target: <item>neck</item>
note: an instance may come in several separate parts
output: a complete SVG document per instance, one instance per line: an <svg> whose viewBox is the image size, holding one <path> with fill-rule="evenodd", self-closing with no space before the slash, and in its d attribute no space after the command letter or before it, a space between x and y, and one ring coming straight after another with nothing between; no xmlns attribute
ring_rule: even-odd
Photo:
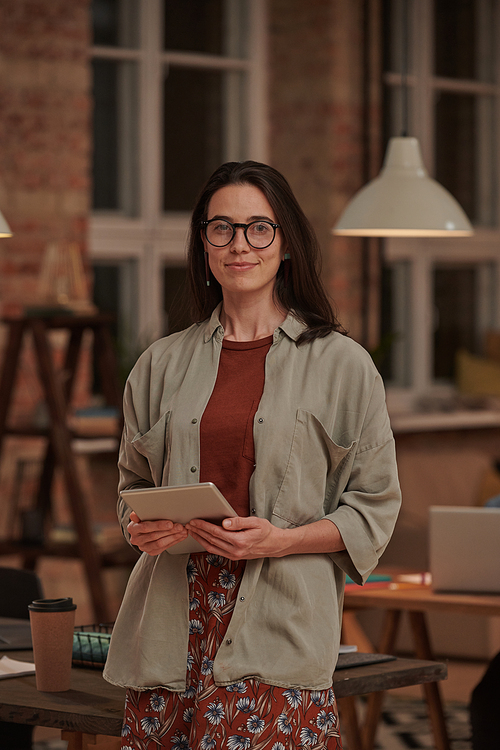
<svg viewBox="0 0 500 750"><path fill-rule="evenodd" d="M220 316L221 322L224 328L224 338L235 341L252 341L264 338L273 334L275 329L286 319L286 312L277 306L272 298L266 306L262 301L246 302L240 300L236 303L225 296Z"/></svg>

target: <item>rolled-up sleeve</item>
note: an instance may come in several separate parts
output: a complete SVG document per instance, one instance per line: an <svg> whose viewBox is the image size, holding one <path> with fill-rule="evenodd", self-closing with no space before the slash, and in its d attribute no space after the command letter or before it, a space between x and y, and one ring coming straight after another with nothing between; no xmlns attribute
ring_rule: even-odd
<svg viewBox="0 0 500 750"><path fill-rule="evenodd" d="M398 479L394 441L386 408L384 388L380 377L377 373L366 411L358 444L346 486L341 495L337 509L326 516L339 528L346 550L331 555L335 562L357 583L364 583L377 564L391 537L401 505L401 493Z"/></svg>

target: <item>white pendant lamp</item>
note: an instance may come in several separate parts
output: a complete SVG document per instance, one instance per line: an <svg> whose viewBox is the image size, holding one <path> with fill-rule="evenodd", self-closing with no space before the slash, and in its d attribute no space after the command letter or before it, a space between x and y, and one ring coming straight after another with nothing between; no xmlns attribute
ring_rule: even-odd
<svg viewBox="0 0 500 750"><path fill-rule="evenodd" d="M471 236L473 229L464 211L454 197L435 180L429 177L423 164L418 140L414 137L402 136L390 138L383 167L379 175L360 190L349 203L333 230L334 234L351 236L412 237Z"/></svg>
<svg viewBox="0 0 500 750"><path fill-rule="evenodd" d="M416 138L408 136L408 85L407 81L408 61L408 0L403 0L401 17L402 65L402 136L390 138L382 170L379 175L360 190L349 203L332 231L336 235L387 237L422 237L469 236L473 234L473 229L464 211L454 197L442 186L429 176L423 164L419 142Z"/></svg>
<svg viewBox="0 0 500 750"><path fill-rule="evenodd" d="M12 232L5 219L3 215L0 210L0 238L12 237Z"/></svg>

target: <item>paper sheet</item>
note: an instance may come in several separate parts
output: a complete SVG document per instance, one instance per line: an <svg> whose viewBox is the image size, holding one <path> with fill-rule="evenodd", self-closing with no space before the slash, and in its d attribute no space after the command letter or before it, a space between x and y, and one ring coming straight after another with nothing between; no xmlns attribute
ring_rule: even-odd
<svg viewBox="0 0 500 750"><path fill-rule="evenodd" d="M12 659L7 656L2 656L0 659L0 679L4 679L10 677L14 677L33 674L35 673L35 665L32 663L15 660Z"/></svg>
<svg viewBox="0 0 500 750"><path fill-rule="evenodd" d="M341 644L339 648L339 654L343 654L356 652L357 651L357 647L358 646L354 645Z"/></svg>

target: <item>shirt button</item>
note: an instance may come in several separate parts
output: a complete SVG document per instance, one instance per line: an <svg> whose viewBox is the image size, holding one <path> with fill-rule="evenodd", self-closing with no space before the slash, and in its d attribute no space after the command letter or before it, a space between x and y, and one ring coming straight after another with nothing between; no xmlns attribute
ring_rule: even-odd
<svg viewBox="0 0 500 750"><path fill-rule="evenodd" d="M198 420L196 419L198 418L193 418L191 421L192 424L196 424Z"/></svg>
<svg viewBox="0 0 500 750"><path fill-rule="evenodd" d="M245 597L243 596L241 596L240 599L240 601L245 601Z"/></svg>
<svg viewBox="0 0 500 750"><path fill-rule="evenodd" d="M193 474L194 473L197 471L197 467L196 466L192 466L190 470Z"/></svg>
<svg viewBox="0 0 500 750"><path fill-rule="evenodd" d="M264 418L260 417L259 419L258 417L258 422L261 423L265 422L264 421Z"/></svg>
<svg viewBox="0 0 500 750"><path fill-rule="evenodd" d="M231 640L230 638L226 640L226 644L229 645L233 644L232 643L232 638Z"/></svg>
<svg viewBox="0 0 500 750"><path fill-rule="evenodd" d="M254 515L256 514L256 509L254 508L251 509L251 514Z"/></svg>

